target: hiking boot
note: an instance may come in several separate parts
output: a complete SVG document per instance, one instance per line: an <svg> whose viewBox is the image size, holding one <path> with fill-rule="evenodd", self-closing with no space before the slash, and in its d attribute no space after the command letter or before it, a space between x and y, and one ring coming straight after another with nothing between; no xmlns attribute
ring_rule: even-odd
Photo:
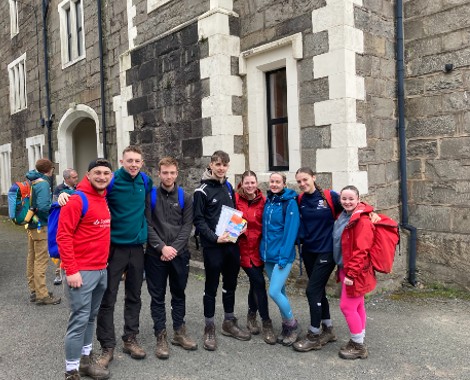
<svg viewBox="0 0 470 380"><path fill-rule="evenodd" d="M251 335L250 332L243 330L238 326L237 320L238 319L234 318L233 319L225 320L224 321L222 325L222 334L226 336L230 336L235 338L236 339L244 341L247 341L251 339Z"/></svg>
<svg viewBox="0 0 470 380"><path fill-rule="evenodd" d="M146 355L145 351L141 348L136 339L136 335L131 335L128 339L124 341L124 343L123 352L130 355L132 359L143 359L147 356Z"/></svg>
<svg viewBox="0 0 470 380"><path fill-rule="evenodd" d="M275 344L276 342L276 337L274 332L272 323L271 319L267 319L269 320L262 321L262 325L263 329L262 330L263 336L263 340L268 344Z"/></svg>
<svg viewBox="0 0 470 380"><path fill-rule="evenodd" d="M65 372L65 380L80 380L81 378L78 371L77 370L73 370L71 371Z"/></svg>
<svg viewBox="0 0 470 380"><path fill-rule="evenodd" d="M30 302L34 303L34 301L35 303L37 299L36 297L36 293L37 292L34 291L30 292L30 296L29 298Z"/></svg>
<svg viewBox="0 0 470 380"><path fill-rule="evenodd" d="M336 341L337 339L336 335L335 335L333 330L333 326L328 327L324 324L322 322L322 330L320 334L320 342L322 346L326 345L327 343Z"/></svg>
<svg viewBox="0 0 470 380"><path fill-rule="evenodd" d="M285 337L281 343L285 346L290 346L294 343L298 341L301 330L297 320L295 320L295 324L292 326L287 325L287 332Z"/></svg>
<svg viewBox="0 0 470 380"><path fill-rule="evenodd" d="M155 354L157 358L162 359L168 359L169 355L169 348L167 338L167 334L165 329L162 329L156 336L156 347Z"/></svg>
<svg viewBox="0 0 470 380"><path fill-rule="evenodd" d="M286 336L287 332L287 326L283 321L281 327L281 331L278 335L276 339L276 341L278 344L282 344L283 341Z"/></svg>
<svg viewBox="0 0 470 380"><path fill-rule="evenodd" d="M256 313L257 312L248 312L247 317L247 322L246 326L249 332L253 335L258 335L260 332L260 328L257 320Z"/></svg>
<svg viewBox="0 0 470 380"><path fill-rule="evenodd" d="M172 339L171 342L173 345L177 345L182 347L183 349L188 350L197 350L198 346L196 342L187 334L185 325L183 324L179 329L175 330L174 329L174 334Z"/></svg>
<svg viewBox="0 0 470 380"><path fill-rule="evenodd" d="M216 337L215 330L215 326L214 324L210 324L205 326L204 333L203 341L204 341L203 345L204 349L208 350L209 351L215 351L217 347Z"/></svg>
<svg viewBox="0 0 470 380"><path fill-rule="evenodd" d="M96 380L105 380L110 377L110 373L108 369L102 366L98 362L98 358L94 356L91 352L90 355L82 355L80 362L79 372L80 376L88 376Z"/></svg>
<svg viewBox="0 0 470 380"><path fill-rule="evenodd" d="M48 296L44 298L40 299L36 299L36 305L53 305L60 304L61 300L61 298L59 297L54 297L52 293L50 291L48 295Z"/></svg>
<svg viewBox="0 0 470 380"><path fill-rule="evenodd" d="M304 339L297 342L293 343L292 347L293 345L294 350L301 352L305 352L313 350L320 350L322 346L321 341L321 335L319 334L314 334L310 331L309 331Z"/></svg>
<svg viewBox="0 0 470 380"><path fill-rule="evenodd" d="M115 348L109 348L103 347L102 350L101 355L97 358L97 362L101 367L106 368L108 367L109 363L113 360L114 356L113 357L114 349Z"/></svg>
<svg viewBox="0 0 470 380"><path fill-rule="evenodd" d="M350 340L347 345L343 348L340 349L339 353L339 357L343 359L352 359L350 360L361 358L359 359L364 359L368 357L368 351L367 346L363 343L357 343L351 340Z"/></svg>

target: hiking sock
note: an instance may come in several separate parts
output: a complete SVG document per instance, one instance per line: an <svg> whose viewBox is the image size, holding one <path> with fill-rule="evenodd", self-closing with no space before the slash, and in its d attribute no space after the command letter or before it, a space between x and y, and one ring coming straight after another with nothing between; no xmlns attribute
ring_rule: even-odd
<svg viewBox="0 0 470 380"><path fill-rule="evenodd" d="M234 313L233 312L231 313L225 313L224 318L224 320L231 320L235 319Z"/></svg>
<svg viewBox="0 0 470 380"><path fill-rule="evenodd" d="M90 345L83 346L82 349L81 354L84 356L89 356L92 349L92 344L88 344Z"/></svg>
<svg viewBox="0 0 470 380"><path fill-rule="evenodd" d="M80 363L80 359L76 359L78 360L66 360L66 372L70 372L74 370L76 370L78 371Z"/></svg>
<svg viewBox="0 0 470 380"><path fill-rule="evenodd" d="M331 319L322 319L321 322L323 324L327 327L331 327L333 326L332 321Z"/></svg>
<svg viewBox="0 0 470 380"><path fill-rule="evenodd" d="M316 328L312 326L310 326L309 329L309 331L316 335L319 335L321 333L321 329L320 328Z"/></svg>
<svg viewBox="0 0 470 380"><path fill-rule="evenodd" d="M294 327L295 326L297 322L295 318L292 318L288 320L285 320L285 324L290 327Z"/></svg>
<svg viewBox="0 0 470 380"><path fill-rule="evenodd" d="M364 337L362 333L362 332L358 334L351 334L351 340L356 343L363 344L364 342Z"/></svg>
<svg viewBox="0 0 470 380"><path fill-rule="evenodd" d="M206 326L213 325L214 325L214 317L209 317L211 318L205 317L205 324Z"/></svg>

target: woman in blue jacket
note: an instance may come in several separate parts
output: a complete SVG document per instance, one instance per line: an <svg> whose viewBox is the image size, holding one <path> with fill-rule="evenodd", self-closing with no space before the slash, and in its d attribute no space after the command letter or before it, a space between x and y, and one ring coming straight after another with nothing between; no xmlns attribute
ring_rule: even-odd
<svg viewBox="0 0 470 380"><path fill-rule="evenodd" d="M297 321L294 317L285 289L285 284L291 270L296 255L295 246L300 220L295 191L286 188L286 176L282 173L276 172L271 174L265 207L263 213L263 230L260 248L260 255L265 264L265 268L270 282L269 289L269 295L278 306L283 320L281 334L276 340L288 347L298 340L300 329Z"/></svg>

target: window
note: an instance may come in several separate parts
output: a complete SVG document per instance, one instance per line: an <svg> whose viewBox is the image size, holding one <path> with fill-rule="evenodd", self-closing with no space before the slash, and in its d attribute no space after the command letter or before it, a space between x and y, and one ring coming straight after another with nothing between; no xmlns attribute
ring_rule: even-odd
<svg viewBox="0 0 470 380"><path fill-rule="evenodd" d="M10 10L10 25L11 37L13 37L19 33L18 18L18 4L17 0L9 0Z"/></svg>
<svg viewBox="0 0 470 380"><path fill-rule="evenodd" d="M266 73L267 95L267 114L269 165L269 170L289 170L289 164L288 129L287 104L287 91L286 68L277 70Z"/></svg>
<svg viewBox="0 0 470 380"><path fill-rule="evenodd" d="M9 142L8 144L0 145L0 194L7 194L11 185L11 145Z"/></svg>
<svg viewBox="0 0 470 380"><path fill-rule="evenodd" d="M36 136L30 137L26 139L26 146L28 153L28 158L29 170L35 169L35 164L38 159L43 158L43 148L45 141L44 135L38 135Z"/></svg>
<svg viewBox="0 0 470 380"><path fill-rule="evenodd" d="M85 58L84 24L83 5L83 0L64 0L59 4L60 24L61 49L62 63L63 67L67 67L84 58Z"/></svg>
<svg viewBox="0 0 470 380"><path fill-rule="evenodd" d="M25 66L26 54L24 54L13 62L8 65L9 80L10 86L10 109L11 115L27 108L26 76L26 70Z"/></svg>

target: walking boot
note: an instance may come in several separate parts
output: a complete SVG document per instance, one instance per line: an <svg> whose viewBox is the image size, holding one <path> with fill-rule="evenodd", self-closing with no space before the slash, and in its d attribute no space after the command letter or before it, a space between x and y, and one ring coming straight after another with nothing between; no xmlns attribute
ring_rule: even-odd
<svg viewBox="0 0 470 380"><path fill-rule="evenodd" d="M80 362L79 372L80 376L88 376L96 380L105 380L110 377L110 373L108 369L102 366L98 362L98 358L94 356L91 352L90 355L82 355Z"/></svg>
<svg viewBox="0 0 470 380"><path fill-rule="evenodd" d="M281 345L286 336L287 332L287 325L283 322L282 321L281 330L276 339L276 342Z"/></svg>
<svg viewBox="0 0 470 380"><path fill-rule="evenodd" d="M31 293L30 291L30 296L29 298L30 302L35 303L37 299L35 290L34 292L33 290Z"/></svg>
<svg viewBox="0 0 470 380"><path fill-rule="evenodd" d="M357 343L351 340L350 340L347 345L343 348L341 348L339 352L339 356L343 359L349 359L351 360L361 358L359 359L364 359L368 357L368 351L367 346L363 343Z"/></svg>
<svg viewBox="0 0 470 380"><path fill-rule="evenodd" d="M205 326L203 341L204 341L203 345L204 349L208 350L209 351L215 351L217 347L216 336L215 330L215 326L214 324L210 324Z"/></svg>
<svg viewBox="0 0 470 380"><path fill-rule="evenodd" d="M174 330L174 334L172 339L171 342L173 345L181 346L183 349L188 350L197 350L198 346L196 342L187 334L186 330L186 326L183 324L181 327L176 330Z"/></svg>
<svg viewBox="0 0 470 380"><path fill-rule="evenodd" d="M169 348L168 344L167 337L166 329L162 329L156 336L156 347L155 354L157 358L162 359L168 359L169 355Z"/></svg>
<svg viewBox="0 0 470 380"><path fill-rule="evenodd" d="M231 319L224 320L224 321L222 325L222 334L226 336L230 336L235 338L236 339L244 341L247 341L251 339L251 333L242 329L238 326L238 320L235 318Z"/></svg>
<svg viewBox="0 0 470 380"><path fill-rule="evenodd" d="M271 344L271 345L276 343L276 337L274 332L272 323L271 319L267 319L269 320L262 321L263 330L262 328L263 335L263 339L267 344Z"/></svg>
<svg viewBox="0 0 470 380"><path fill-rule="evenodd" d="M338 339L337 338L333 330L333 326L328 327L324 324L322 322L321 327L322 325L322 330L320 334L320 342L322 346L326 345L327 343L336 341Z"/></svg>
<svg viewBox="0 0 470 380"><path fill-rule="evenodd" d="M109 363L113 360L114 356L114 350L113 346L112 348L103 347L102 350L101 355L98 357L97 362L100 366L104 368L108 368Z"/></svg>
<svg viewBox="0 0 470 380"><path fill-rule="evenodd" d="M294 350L301 352L305 352L313 350L320 350L322 346L321 343L321 335L319 334L315 334L310 331L309 331L304 339L297 342L293 343L292 347L293 345Z"/></svg>
<svg viewBox="0 0 470 380"><path fill-rule="evenodd" d="M295 324L292 326L287 325L287 333L282 343L285 346L290 346L294 343L298 341L301 330L297 320L295 320Z"/></svg>
<svg viewBox="0 0 470 380"><path fill-rule="evenodd" d="M71 370L73 371L69 371L65 372L65 380L80 380L81 378L78 371L76 370Z"/></svg>
<svg viewBox="0 0 470 380"><path fill-rule="evenodd" d="M256 316L256 312L248 312L247 317L247 322L246 326L249 332L253 335L257 335L260 333L260 329Z"/></svg>
<svg viewBox="0 0 470 380"><path fill-rule="evenodd" d="M146 353L138 343L135 335L130 335L128 339L124 341L123 352L130 355L132 359L143 359L146 357Z"/></svg>
<svg viewBox="0 0 470 380"><path fill-rule="evenodd" d="M49 292L48 296L45 297L40 299L38 297L35 302L37 306L38 305L53 305L60 304L61 300L61 298L59 297L54 297L52 293L53 292Z"/></svg>

